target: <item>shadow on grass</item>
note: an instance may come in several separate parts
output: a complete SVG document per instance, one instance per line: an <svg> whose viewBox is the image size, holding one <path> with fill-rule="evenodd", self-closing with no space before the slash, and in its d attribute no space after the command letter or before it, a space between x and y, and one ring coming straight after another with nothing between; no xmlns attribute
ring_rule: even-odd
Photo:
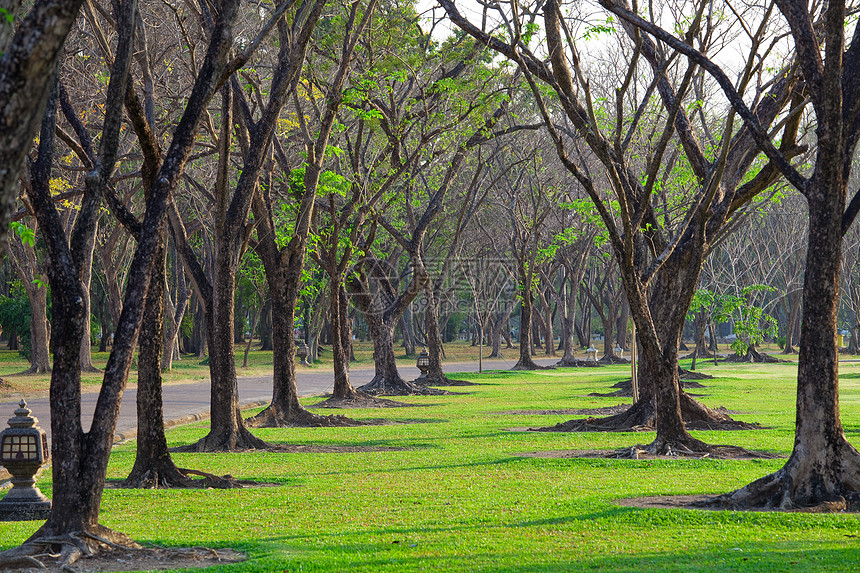
<svg viewBox="0 0 860 573"><path fill-rule="evenodd" d="M314 545L265 539L262 547L245 547L252 557L242 566L241 571L293 570L291 564L317 570L408 571L425 570L477 571L499 573L533 573L572 571L600 571L628 573L647 571L709 572L714 571L770 572L777 571L857 571L860 567L860 554L854 542L845 547L833 547L837 542L785 542L733 545L666 552L655 551L624 554L624 546L618 546L613 554L578 559L565 555L563 550L558 553L536 553L533 561L524 561L518 547L507 551L482 551L478 548L466 553L453 550L442 540L425 540L420 537L426 530L391 531L373 532L385 538L386 542L370 543L336 543L320 545L318 536ZM256 558L254 554L262 549L265 553Z"/></svg>

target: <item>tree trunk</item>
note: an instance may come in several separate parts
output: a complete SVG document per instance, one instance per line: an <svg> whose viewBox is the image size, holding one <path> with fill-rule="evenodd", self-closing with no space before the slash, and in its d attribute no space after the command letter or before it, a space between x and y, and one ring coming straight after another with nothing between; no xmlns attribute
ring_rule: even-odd
<svg viewBox="0 0 860 573"><path fill-rule="evenodd" d="M400 375L395 360L393 333L394 327L385 323L384 318L374 313L370 313L365 315L373 345L373 355L375 370L375 374L372 380L358 389L363 392L373 395L408 395L429 393L427 389L406 381Z"/></svg>
<svg viewBox="0 0 860 573"><path fill-rule="evenodd" d="M512 370L535 370L541 368L533 361L531 352L532 342L532 322L533 302L531 290L528 286L524 286L521 304L519 346L519 360L512 368Z"/></svg>
<svg viewBox="0 0 860 573"><path fill-rule="evenodd" d="M206 329L209 352L209 365L211 385L210 432L195 444L183 447L181 451L207 452L248 450L268 447L267 443L253 436L244 425L239 408L233 329L234 321L234 295L236 271L238 264L237 255L230 252L231 241L216 239L215 271L212 276L212 298L206 318Z"/></svg>
<svg viewBox="0 0 860 573"><path fill-rule="evenodd" d="M309 412L299 403L295 372L296 348L294 331L295 323L295 311L300 283L291 274L302 270L293 268L274 272L267 272L272 310L273 376L273 397L270 405L249 422L256 426L269 427L282 427L299 424L318 425L313 422L315 416Z"/></svg>
<svg viewBox="0 0 860 573"><path fill-rule="evenodd" d="M801 296L787 295L788 301L789 311L786 324L786 332L784 349L781 354L793 354L797 352L793 345L796 334L797 326L800 315L801 305Z"/></svg>
<svg viewBox="0 0 860 573"><path fill-rule="evenodd" d="M170 455L164 430L161 367L164 316L165 254L162 242L157 251L149 290L147 294L140 337L137 394L137 445L135 463L129 475L123 483L125 487L142 488L167 488L187 485L189 480L176 467Z"/></svg>
<svg viewBox="0 0 860 573"><path fill-rule="evenodd" d="M176 300L174 307L172 316L169 316L169 322L170 328L165 335L164 350L162 358L161 367L163 371L171 371L173 360L179 358L179 349L178 340L180 335L182 323L187 309L190 296L190 292L186 283L184 270L177 260L175 271L176 277Z"/></svg>
<svg viewBox="0 0 860 573"><path fill-rule="evenodd" d="M338 277L331 279L330 299L331 309L331 339L334 375L333 398L340 400L353 400L361 394L349 382L349 349L351 345L346 292L342 283Z"/></svg>
<svg viewBox="0 0 860 573"><path fill-rule="evenodd" d="M439 323L439 311L438 292L429 281L425 289L425 294L427 302L425 309L425 325L430 366L426 378L426 385L450 385L453 381L446 376L443 369L443 346Z"/></svg>
<svg viewBox="0 0 860 573"><path fill-rule="evenodd" d="M92 364L91 317L91 288L92 266L95 242L95 237L94 235L89 238L88 242L84 248L84 260L82 269L83 297L83 303L85 307L85 336L81 341L80 354L81 352L80 365L82 372L99 372L101 371Z"/></svg>
<svg viewBox="0 0 860 573"><path fill-rule="evenodd" d="M273 349L272 340L272 312L271 299L267 298L264 304L261 318L258 329L260 338L261 345L259 350L264 351L270 351Z"/></svg>
<svg viewBox="0 0 860 573"><path fill-rule="evenodd" d="M498 312L493 315L490 340L491 344L491 351L487 358L501 358L501 345L503 322L502 313Z"/></svg>

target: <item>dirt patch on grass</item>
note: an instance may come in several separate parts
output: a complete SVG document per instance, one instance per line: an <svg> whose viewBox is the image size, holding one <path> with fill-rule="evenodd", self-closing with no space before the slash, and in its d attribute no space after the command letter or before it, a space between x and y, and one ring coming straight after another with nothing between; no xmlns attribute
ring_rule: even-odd
<svg viewBox="0 0 860 573"><path fill-rule="evenodd" d="M630 408L630 404L619 404L615 406L592 408L581 408L544 410L511 410L498 413L498 415L576 415L599 416L607 416L622 413Z"/></svg>
<svg viewBox="0 0 860 573"><path fill-rule="evenodd" d="M100 572L143 571L186 569L193 568L197 569L242 562L248 559L246 555L230 549L220 549L216 550L200 547L171 549L154 547L145 547L138 549L116 548L99 552L96 556L83 557L71 566L66 566L46 558L39 559L45 567L29 566L21 564L0 567L0 571L13 571L23 573L66 573L70 571L83 573Z"/></svg>
<svg viewBox="0 0 860 573"><path fill-rule="evenodd" d="M358 397L350 399L336 399L327 394L328 398L321 402L307 407L312 408L347 409L395 408L406 407L426 407L426 404L414 404L382 398L373 397L373 396Z"/></svg>
<svg viewBox="0 0 860 573"><path fill-rule="evenodd" d="M406 451L410 449L406 447L378 446L337 446L315 445L279 444L263 451L278 453L331 453L335 454L344 453L387 452Z"/></svg>
<svg viewBox="0 0 860 573"><path fill-rule="evenodd" d="M554 459L571 459L575 458L588 459L621 459L654 460L705 459L733 460L778 459L782 457L768 452L757 452L734 446L728 446L715 445L709 447L709 452L678 452L674 455L657 455L651 454L636 446L615 450L558 450L526 452L514 454L519 457L524 457Z"/></svg>
<svg viewBox="0 0 860 573"><path fill-rule="evenodd" d="M837 502L826 502L822 504L810 507L791 509L786 510L777 508L747 508L741 509L722 506L719 502L718 495L678 495L670 496L651 496L636 498L628 498L616 500L615 503L620 506L644 509L683 509L717 511L744 511L767 512L794 513L860 513L857 507L845 506ZM850 534L845 537L856 537Z"/></svg>

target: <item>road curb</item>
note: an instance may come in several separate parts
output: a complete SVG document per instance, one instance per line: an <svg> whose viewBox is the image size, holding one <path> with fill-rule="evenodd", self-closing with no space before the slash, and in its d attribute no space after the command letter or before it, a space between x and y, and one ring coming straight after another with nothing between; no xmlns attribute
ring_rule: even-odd
<svg viewBox="0 0 860 573"><path fill-rule="evenodd" d="M210 418L211 413L208 409L200 412L165 421L164 424L165 429L169 429L178 426L192 423ZM113 443L115 444L133 439L137 436L137 428L121 433L115 433ZM240 410L247 410L268 405L269 401L256 401L239 404ZM0 471L3 471L1 467Z"/></svg>

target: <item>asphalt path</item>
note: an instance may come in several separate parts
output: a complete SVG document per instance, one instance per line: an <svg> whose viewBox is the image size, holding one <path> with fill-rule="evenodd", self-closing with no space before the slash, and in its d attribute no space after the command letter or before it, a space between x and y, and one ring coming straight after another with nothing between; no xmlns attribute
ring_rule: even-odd
<svg viewBox="0 0 860 573"><path fill-rule="evenodd" d="M163 389L164 414L165 426L172 426L208 418L210 401L210 385L208 379L193 383L166 385ZM240 405L244 408L266 405L270 400L272 395L272 375L264 376L242 377L238 379ZM332 369L302 368L297 369L297 384L300 397L331 393L333 386L333 374ZM130 386L124 394L115 432L115 441L133 438L136 434L136 387ZM27 406L38 419L41 427L50 435L50 410L48 397L27 400ZM93 390L82 395L82 417L84 430L89 428L99 391ZM350 381L356 387L371 381L374 373L372 365L350 369ZM12 417L20 399L0 401L0 429L5 428L7 419ZM478 372L478 362L445 362L445 372ZM483 370L503 370L511 368L516 360L483 360ZM408 380L416 378L419 372L416 366L399 367L401 376ZM559 358L535 360L540 365L554 364Z"/></svg>

